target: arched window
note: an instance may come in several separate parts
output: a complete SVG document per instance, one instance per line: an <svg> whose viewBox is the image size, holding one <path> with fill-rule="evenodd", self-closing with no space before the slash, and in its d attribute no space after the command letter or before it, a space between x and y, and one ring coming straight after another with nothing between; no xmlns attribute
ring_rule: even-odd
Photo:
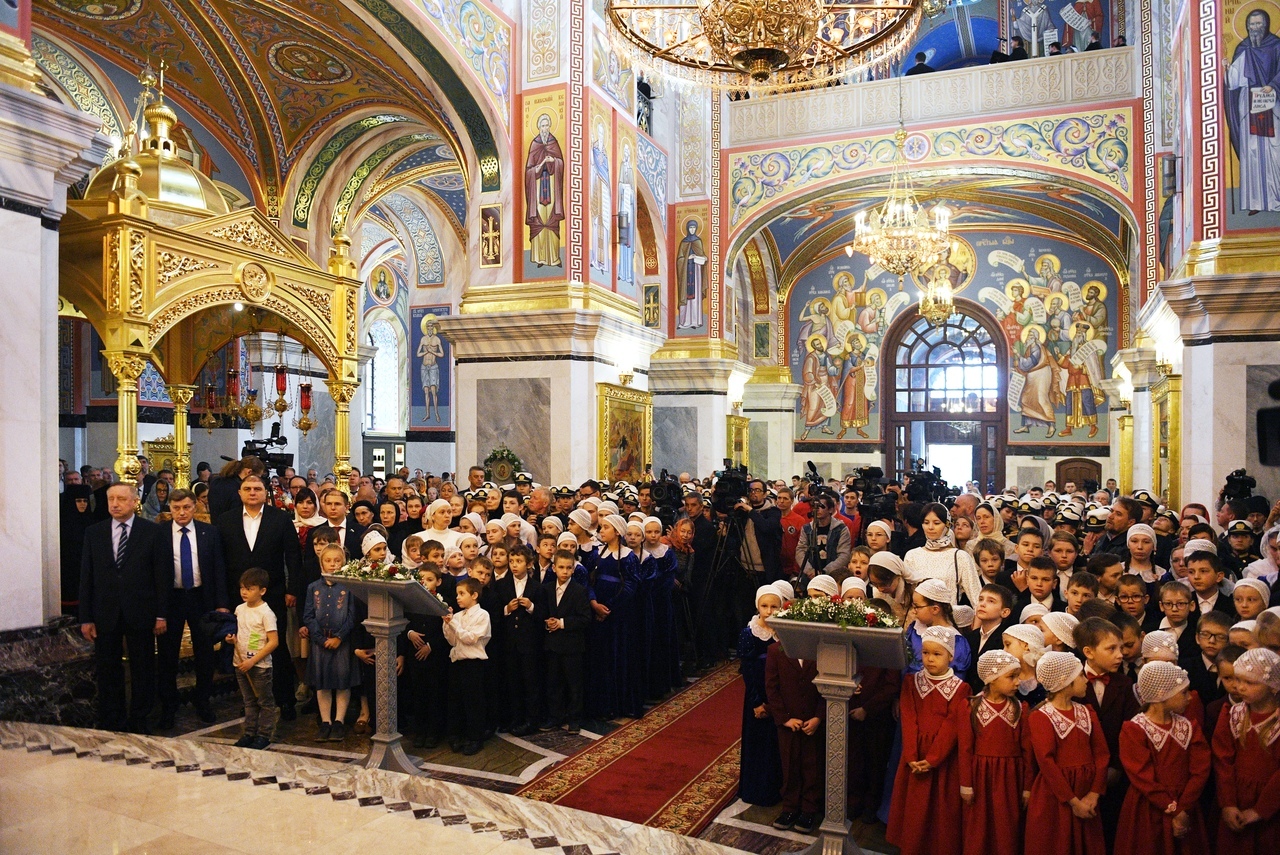
<svg viewBox="0 0 1280 855"><path fill-rule="evenodd" d="M885 427L890 446L886 467L898 476L908 472L922 458L928 466L941 468L944 477L956 487L971 479L978 482L986 493L1002 482L1007 415L1004 341L996 321L981 308L967 301L957 301L957 312L938 328L922 317L901 318L890 331L884 345L886 398Z"/></svg>
<svg viewBox="0 0 1280 855"><path fill-rule="evenodd" d="M994 342L986 328L968 315L958 313L938 328L922 317L907 330L897 348L895 364L896 376L896 409L902 413L994 413L998 411L999 371Z"/></svg>
<svg viewBox="0 0 1280 855"><path fill-rule="evenodd" d="M366 407L364 430L371 432L396 434L400 431L399 418L402 384L398 382L399 364L399 340L389 321L377 320L368 327L367 342L378 350L367 365L364 378Z"/></svg>

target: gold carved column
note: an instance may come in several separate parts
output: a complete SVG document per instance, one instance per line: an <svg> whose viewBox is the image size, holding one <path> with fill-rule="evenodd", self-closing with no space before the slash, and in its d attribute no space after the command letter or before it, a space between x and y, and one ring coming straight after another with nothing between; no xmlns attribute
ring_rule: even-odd
<svg viewBox="0 0 1280 855"><path fill-rule="evenodd" d="M1181 456L1181 375L1165 374L1151 387L1152 409L1153 488L1157 496L1164 496L1166 507L1181 508L1180 494Z"/></svg>
<svg viewBox="0 0 1280 855"><path fill-rule="evenodd" d="M1118 417L1119 443L1119 463L1118 484L1120 493L1126 495L1132 491L1134 452L1133 415L1127 414Z"/></svg>
<svg viewBox="0 0 1280 855"><path fill-rule="evenodd" d="M352 468L349 460L350 450L349 407L359 384L343 382L331 375L326 383L335 404L335 436L334 440L335 456L334 472L337 485L344 493L350 494L348 479Z"/></svg>
<svg viewBox="0 0 1280 855"><path fill-rule="evenodd" d="M173 465L176 488L187 489L190 485L190 458L188 436L188 424L189 406L196 390L197 386L173 384L167 387L168 394L174 405L174 415L173 419L174 451Z"/></svg>
<svg viewBox="0 0 1280 855"><path fill-rule="evenodd" d="M138 380L145 367L145 361L138 355L122 351L103 351L110 371L116 381L118 396L117 451L118 455L114 468L120 482L135 485L141 468L138 460L137 413Z"/></svg>

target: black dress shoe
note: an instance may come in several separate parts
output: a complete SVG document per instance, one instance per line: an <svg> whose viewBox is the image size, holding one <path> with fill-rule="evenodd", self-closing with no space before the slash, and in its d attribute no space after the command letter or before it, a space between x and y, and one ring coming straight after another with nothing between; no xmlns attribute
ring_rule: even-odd
<svg viewBox="0 0 1280 855"><path fill-rule="evenodd" d="M816 815L808 813L802 813L796 819L793 826L793 830L802 834L809 834L813 833L817 826L818 822Z"/></svg>
<svg viewBox="0 0 1280 855"><path fill-rule="evenodd" d="M294 721L297 717L297 711L296 704L291 703L280 707L281 718L286 721Z"/></svg>
<svg viewBox="0 0 1280 855"><path fill-rule="evenodd" d="M319 727L316 741L321 742L326 742L330 741L332 727L332 723L322 723Z"/></svg>
<svg viewBox="0 0 1280 855"><path fill-rule="evenodd" d="M473 741L462 744L460 753L466 756L471 756L480 752L482 748L482 742Z"/></svg>
<svg viewBox="0 0 1280 855"><path fill-rule="evenodd" d="M789 830L793 828L798 817L798 812L794 811L785 811L778 816L772 823L772 827L778 830Z"/></svg>
<svg viewBox="0 0 1280 855"><path fill-rule="evenodd" d="M249 747L253 742L256 737L253 735L245 734L234 743L234 747L245 748Z"/></svg>

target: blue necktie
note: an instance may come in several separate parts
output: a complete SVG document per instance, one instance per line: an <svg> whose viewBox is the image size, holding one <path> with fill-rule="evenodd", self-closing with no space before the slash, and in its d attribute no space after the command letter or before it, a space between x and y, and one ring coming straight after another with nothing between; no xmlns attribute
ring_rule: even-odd
<svg viewBox="0 0 1280 855"><path fill-rule="evenodd" d="M119 529L119 541L117 547L115 558L115 564L118 571L123 569L127 545L129 537L129 526L125 523L121 521L118 525Z"/></svg>
<svg viewBox="0 0 1280 855"><path fill-rule="evenodd" d="M194 588L194 567L190 540L188 534L188 528L184 526L181 530L180 556L182 587L187 590Z"/></svg>

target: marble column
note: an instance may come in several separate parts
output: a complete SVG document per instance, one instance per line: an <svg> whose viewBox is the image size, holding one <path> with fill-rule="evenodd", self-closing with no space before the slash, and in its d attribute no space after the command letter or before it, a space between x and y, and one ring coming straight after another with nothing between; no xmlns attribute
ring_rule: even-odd
<svg viewBox="0 0 1280 855"><path fill-rule="evenodd" d="M1280 273L1196 275L1159 284L1161 293L1178 318L1181 350L1182 398L1181 501L1213 504L1229 472L1244 467L1253 475L1262 475L1258 490L1274 500L1277 496L1265 490L1276 486L1270 470L1260 465L1255 430L1256 410L1280 405L1267 394L1267 380L1280 374L1280 317L1275 310L1275 294L1280 285Z"/></svg>
<svg viewBox="0 0 1280 855"><path fill-rule="evenodd" d="M650 355L661 345L661 334L640 324L637 307L596 286L569 285L524 287L527 311L500 311L500 297L510 286L468 290L460 314L440 318L440 332L452 345L454 360L454 397L457 452L454 469L463 471L482 462L501 443L515 453L538 483L575 484L601 475L598 458L598 383L621 384L622 375L631 375L630 388L640 392L650 391Z"/></svg>
<svg viewBox="0 0 1280 855"><path fill-rule="evenodd" d="M1129 376L1132 387L1130 412L1133 417L1132 426L1131 489L1150 489L1154 481L1152 469L1153 429L1151 421L1151 399L1150 388L1160 377L1156 349L1143 344L1119 351L1112 357L1112 365L1123 364Z"/></svg>
<svg viewBox="0 0 1280 855"><path fill-rule="evenodd" d="M691 341L675 340L670 342L651 360L649 382L654 395L655 427L655 464L658 469L669 468L674 475L685 470L696 477L705 476L724 467L727 443L727 416L731 414L734 401L745 401L745 388L754 368L736 360L736 350L718 341Z"/></svg>
<svg viewBox="0 0 1280 855"><path fill-rule="evenodd" d="M13 363L0 376L0 452L5 462L5 480L11 487L8 500L0 502L0 548L7 559L0 568L0 631L34 626L60 611L57 462L58 458L58 365L57 342L58 262L58 223L65 209L67 187L103 161L109 142L99 132L101 120L24 89L0 83L0 231L6 238L0 245L0 268L6 272L0 284L6 310L0 329L0 349Z"/></svg>
<svg viewBox="0 0 1280 855"><path fill-rule="evenodd" d="M759 431L765 434L766 457L761 461L753 446L751 469L753 475L774 479L788 479L797 469L794 463L794 444L796 407L801 393L801 385L791 382L790 371L785 367L763 366L758 368L744 388L742 414L751 419L753 436Z"/></svg>

